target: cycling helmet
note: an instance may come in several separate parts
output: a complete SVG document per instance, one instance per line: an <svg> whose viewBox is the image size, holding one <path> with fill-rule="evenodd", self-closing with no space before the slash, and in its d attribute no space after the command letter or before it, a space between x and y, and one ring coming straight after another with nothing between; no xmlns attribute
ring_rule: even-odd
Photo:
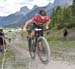
<svg viewBox="0 0 75 69"><path fill-rule="evenodd" d="M46 14L45 10L39 10L39 14L43 16L47 15Z"/></svg>

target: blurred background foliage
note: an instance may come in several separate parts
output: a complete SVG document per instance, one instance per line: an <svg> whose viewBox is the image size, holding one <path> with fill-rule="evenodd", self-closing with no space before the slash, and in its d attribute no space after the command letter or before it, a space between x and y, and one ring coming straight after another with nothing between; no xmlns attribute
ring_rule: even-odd
<svg viewBox="0 0 75 69"><path fill-rule="evenodd" d="M67 28L71 28L75 27L75 0L73 0L73 5L69 6L70 7L65 7L63 8L59 6L57 8L53 9L53 12L51 16L50 16L52 20L51 23L50 28L56 27L57 29L61 29L65 27Z"/></svg>

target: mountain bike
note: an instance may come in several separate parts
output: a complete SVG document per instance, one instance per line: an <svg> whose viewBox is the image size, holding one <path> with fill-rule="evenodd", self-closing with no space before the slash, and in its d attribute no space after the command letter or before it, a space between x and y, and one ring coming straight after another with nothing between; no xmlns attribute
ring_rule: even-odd
<svg viewBox="0 0 75 69"><path fill-rule="evenodd" d="M27 38L28 40L29 52L32 59L35 59L36 56L36 52L37 53L40 60L45 64L47 64L49 62L50 58L50 48L48 43L46 39L43 35L43 32L42 34L40 33L44 30L40 28L41 29L36 28L35 31L35 36L33 38L29 38L29 33L32 31L28 30L28 37Z"/></svg>

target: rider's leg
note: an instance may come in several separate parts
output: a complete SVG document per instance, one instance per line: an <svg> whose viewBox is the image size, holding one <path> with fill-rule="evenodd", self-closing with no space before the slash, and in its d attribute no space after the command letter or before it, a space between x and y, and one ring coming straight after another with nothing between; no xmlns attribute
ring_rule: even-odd
<svg viewBox="0 0 75 69"><path fill-rule="evenodd" d="M32 30L29 36L29 38L33 38L35 34L35 32L36 31Z"/></svg>
<svg viewBox="0 0 75 69"><path fill-rule="evenodd" d="M31 29L31 33L30 31L28 38L28 45L30 50L31 45L31 41L35 34L35 31L34 30L36 26L34 25L36 24L33 24Z"/></svg>
<svg viewBox="0 0 75 69"><path fill-rule="evenodd" d="M30 38L28 40L29 44L28 42L29 46L28 44L30 50L31 48L31 41L35 34L35 32L36 31L32 30L28 38Z"/></svg>

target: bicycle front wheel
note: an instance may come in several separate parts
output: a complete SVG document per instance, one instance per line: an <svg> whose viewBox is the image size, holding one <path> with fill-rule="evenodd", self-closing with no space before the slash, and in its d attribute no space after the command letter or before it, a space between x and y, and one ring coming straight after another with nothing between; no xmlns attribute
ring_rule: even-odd
<svg viewBox="0 0 75 69"><path fill-rule="evenodd" d="M37 42L38 48L37 46L38 50L38 55L41 61L45 64L49 63L50 57L50 49L49 45L47 41L44 37L39 37L38 40L38 44Z"/></svg>

